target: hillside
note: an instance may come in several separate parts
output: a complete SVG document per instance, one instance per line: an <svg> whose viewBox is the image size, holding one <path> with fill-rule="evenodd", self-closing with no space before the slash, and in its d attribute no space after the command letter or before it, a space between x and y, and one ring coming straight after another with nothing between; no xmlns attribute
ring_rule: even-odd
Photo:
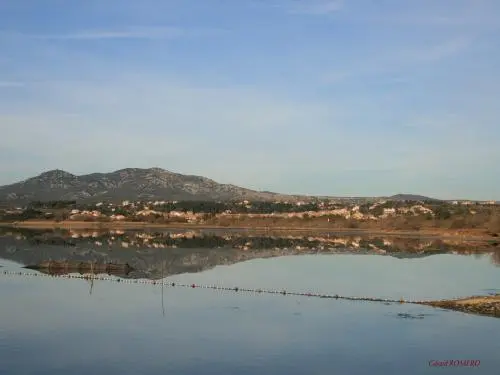
<svg viewBox="0 0 500 375"><path fill-rule="evenodd" d="M135 168L129 168L107 173L96 173L78 176L62 170L52 170L20 182L0 187L0 201L6 201L18 203L25 203L31 201L65 200L94 201L98 200L117 201L126 199L157 200L219 200L223 201L244 199L255 200L272 200L286 198L293 200L294 196L287 196L269 192L260 192L228 184L221 184L205 177L179 174L158 168L143 169Z"/></svg>
<svg viewBox="0 0 500 375"><path fill-rule="evenodd" d="M415 194L397 194L387 198L390 200L395 201L438 201L437 199Z"/></svg>
<svg viewBox="0 0 500 375"><path fill-rule="evenodd" d="M229 201L246 199L255 201L286 200L291 201L317 199L332 199L343 202L347 201L358 204L375 201L384 197L347 197L292 195L275 193L267 191L257 191L230 184L222 184L208 178L200 176L181 174L158 168L127 168L108 173L95 173L83 175L75 175L59 169L48 171L36 176L10 185L0 186L0 203L15 204L23 204L31 201L72 200L83 202L135 200ZM409 194L397 194L383 199L398 201L431 201L435 199L419 195Z"/></svg>

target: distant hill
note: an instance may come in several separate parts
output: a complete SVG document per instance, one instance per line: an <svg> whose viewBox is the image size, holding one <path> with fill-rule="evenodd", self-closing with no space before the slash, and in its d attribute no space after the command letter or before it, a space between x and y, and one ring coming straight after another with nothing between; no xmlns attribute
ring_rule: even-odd
<svg viewBox="0 0 500 375"><path fill-rule="evenodd" d="M389 200L398 201L440 201L437 199L428 197L420 195L410 194L397 194L392 196L388 197Z"/></svg>
<svg viewBox="0 0 500 375"><path fill-rule="evenodd" d="M296 199L300 196L285 195L269 192L261 192L227 184L221 184L205 177L179 174L158 168L141 169L137 168L128 168L108 173L95 173L77 176L62 170L52 170L17 183L0 187L0 201L16 202L17 203L34 201L63 200L92 201L103 200L109 201L134 200L217 200L223 201L247 199L252 200L259 200Z"/></svg>
<svg viewBox="0 0 500 375"><path fill-rule="evenodd" d="M357 203L376 200L381 198L345 197L293 195L276 193L268 191L257 191L230 184L222 184L205 177L181 174L158 168L127 168L108 173L95 173L83 175L75 175L65 171L57 169L45 172L39 175L10 185L0 186L0 205L22 204L32 201L71 200L87 202L133 200L196 200L215 201L252 200L268 201L281 200L295 201L300 200L307 201L313 199L333 199L346 202ZM384 199L399 200L426 201L435 199L419 195L409 194L398 194Z"/></svg>

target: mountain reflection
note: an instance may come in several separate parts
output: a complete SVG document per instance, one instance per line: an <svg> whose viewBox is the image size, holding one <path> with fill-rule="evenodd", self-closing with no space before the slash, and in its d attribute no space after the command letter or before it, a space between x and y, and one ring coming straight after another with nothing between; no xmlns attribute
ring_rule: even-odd
<svg viewBox="0 0 500 375"><path fill-rule="evenodd" d="M400 258L420 257L446 253L469 255L490 253L492 264L500 265L500 252L495 243L481 242L468 242L430 238L416 238L387 236L353 235L333 233L314 234L286 233L264 233L221 230L201 231L110 231L66 230L34 230L3 228L0 232L0 257L26 265L33 265L48 261L71 262L88 262L122 264L128 264L134 269L130 272L124 273L109 272L122 277L140 278L144 277L154 279L176 274L201 272L219 265L228 265L252 259L305 254L354 253L388 255ZM52 272L65 273L64 269L58 269Z"/></svg>

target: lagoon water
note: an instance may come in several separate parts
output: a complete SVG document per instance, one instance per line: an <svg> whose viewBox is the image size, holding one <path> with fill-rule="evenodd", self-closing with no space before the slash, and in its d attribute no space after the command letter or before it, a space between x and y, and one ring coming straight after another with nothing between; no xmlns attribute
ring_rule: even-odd
<svg viewBox="0 0 500 375"><path fill-rule="evenodd" d="M500 319L470 315L415 305L374 303L227 291L96 281L91 285L87 280L5 275L3 271L18 271L22 265L7 259L0 259L0 373L5 374L242 374L432 374L437 373L470 374L494 374L500 369ZM257 259L213 268L202 272L168 276L167 281L203 284L216 284L231 287L285 289L292 291L397 298L433 299L499 292L500 268L492 262L489 255L468 256L447 254L405 259L376 255L335 254L288 256L266 259ZM478 368L438 368L429 366L429 360L481 360Z"/></svg>

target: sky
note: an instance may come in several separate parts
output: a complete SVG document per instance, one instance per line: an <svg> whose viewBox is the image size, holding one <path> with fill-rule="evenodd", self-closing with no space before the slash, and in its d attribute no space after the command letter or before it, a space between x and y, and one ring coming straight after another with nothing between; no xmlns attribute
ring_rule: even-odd
<svg viewBox="0 0 500 375"><path fill-rule="evenodd" d="M445 199L500 199L500 22L500 0L121 0L0 0L0 184L12 183L54 168L77 174L112 171L129 167L143 168L158 167L180 173L206 176L222 183L230 183L254 189L291 193L343 196L379 196L410 192Z"/></svg>

